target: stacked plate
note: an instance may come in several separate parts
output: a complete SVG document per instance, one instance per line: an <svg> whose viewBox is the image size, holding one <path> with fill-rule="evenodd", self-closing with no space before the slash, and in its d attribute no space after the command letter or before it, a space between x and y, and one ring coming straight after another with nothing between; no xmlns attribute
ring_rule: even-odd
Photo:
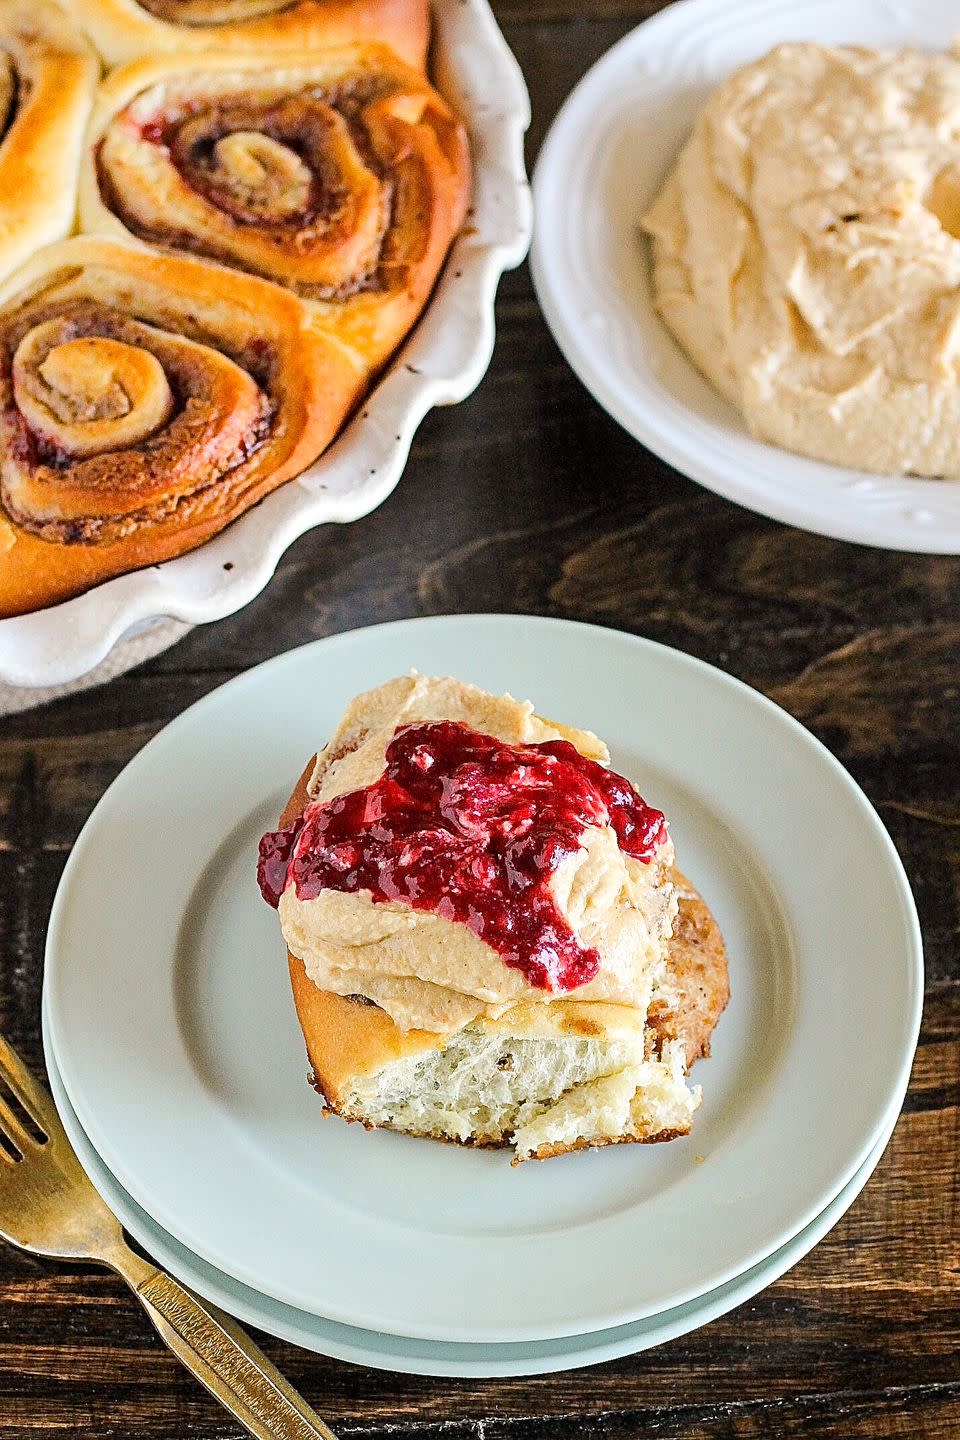
<svg viewBox="0 0 960 1440"><path fill-rule="evenodd" d="M280 657L226 685L180 716L135 758L99 803L67 864L50 923L44 993L44 1035L50 1077L68 1133L96 1185L135 1237L180 1279L248 1323L328 1355L385 1368L440 1375L512 1375L584 1365L655 1345L703 1324L758 1292L806 1253L849 1207L875 1167L897 1118L915 1049L922 994L922 958L915 910L901 864L873 808L843 769L801 726L750 689L689 657L617 632L538 618L481 616L418 620L341 635ZM329 733L348 697L412 667L534 697L542 713L596 730L609 741L614 761L669 818L679 858L719 918L729 948L733 999L714 1036L713 1058L698 1065L705 1098L691 1137L661 1147L620 1147L512 1169L503 1153L463 1150L324 1120L310 1087L275 917L260 901L255 878L256 840L275 817L304 761Z"/></svg>

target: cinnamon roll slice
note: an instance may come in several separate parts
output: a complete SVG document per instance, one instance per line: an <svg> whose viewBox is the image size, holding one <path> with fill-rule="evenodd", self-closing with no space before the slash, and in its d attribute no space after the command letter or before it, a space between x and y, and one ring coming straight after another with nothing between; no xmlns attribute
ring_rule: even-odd
<svg viewBox="0 0 960 1440"><path fill-rule="evenodd" d="M256 65L219 52L192 59L165 57L146 59L115 71L100 88L89 130L81 184L81 228L129 236L165 248L186 250L286 285L311 304L319 320L360 351L372 369L383 363L420 313L464 216L469 190L469 156L465 131L444 100L423 77L379 45L356 45L298 61L288 53L258 55Z"/></svg>
<svg viewBox="0 0 960 1440"><path fill-rule="evenodd" d="M83 135L100 69L92 49L66 13L50 0L0 0L0 278L9 273L39 246L66 236L72 227Z"/></svg>
<svg viewBox="0 0 960 1440"><path fill-rule="evenodd" d="M317 331L305 306L291 293L254 277L235 275L224 285L224 270L189 257L161 256L127 244L81 236L47 248L6 282L0 298L0 616L49 606L117 574L170 558L198 545L315 459L333 437L364 386L365 373L349 350Z"/></svg>
<svg viewBox="0 0 960 1440"><path fill-rule="evenodd" d="M254 55L265 49L284 47L302 51L360 41L381 41L412 65L424 68L430 31L429 0L72 0L73 11L109 65L120 64L144 55L172 52L182 55L216 48Z"/></svg>

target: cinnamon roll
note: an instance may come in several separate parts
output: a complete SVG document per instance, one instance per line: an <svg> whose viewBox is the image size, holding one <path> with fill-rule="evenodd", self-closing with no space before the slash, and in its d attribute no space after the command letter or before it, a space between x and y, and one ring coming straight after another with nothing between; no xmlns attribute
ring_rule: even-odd
<svg viewBox="0 0 960 1440"><path fill-rule="evenodd" d="M359 350L373 368L385 360L418 316L463 218L469 189L469 157L465 131L448 105L423 77L379 45L354 45L299 61L287 53L262 54L254 65L229 54L145 59L114 72L99 91L89 129L80 194L81 227L86 231L121 233L164 248L183 249L283 284L310 303L319 321Z"/></svg>
<svg viewBox="0 0 960 1440"><path fill-rule="evenodd" d="M225 286L223 270L190 257L161 256L131 245L80 236L45 249L5 283L0 298L0 616L16 614L61 601L109 577L178 555L212 536L286 479L304 470L333 437L364 385L366 372L349 351L314 328L310 313L293 294L258 278L237 275Z"/></svg>
<svg viewBox="0 0 960 1440"><path fill-rule="evenodd" d="M261 48L287 47L302 51L359 41L382 41L409 64L424 67L429 36L429 0L72 0L74 12L110 66L152 53L175 52L181 55L213 48L257 54Z"/></svg>
<svg viewBox="0 0 960 1440"><path fill-rule="evenodd" d="M48 0L0 0L0 277L10 272L40 246L69 234L73 221L82 141L100 69L93 51L65 12Z"/></svg>

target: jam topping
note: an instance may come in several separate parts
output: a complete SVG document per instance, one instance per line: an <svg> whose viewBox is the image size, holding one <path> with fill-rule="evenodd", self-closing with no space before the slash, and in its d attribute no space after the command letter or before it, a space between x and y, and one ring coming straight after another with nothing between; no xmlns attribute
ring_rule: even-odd
<svg viewBox="0 0 960 1440"><path fill-rule="evenodd" d="M611 826L622 852L648 863L668 835L663 814L647 805L626 778L586 758L565 740L513 746L457 723L445 721L401 727L386 748L386 770L375 783L322 804L311 804L290 828L266 834L261 841L258 878L264 899L275 907L288 883L302 900L314 899L324 890L370 893L375 901L399 902L466 925L534 986L556 992L570 991L594 979L601 965L597 950L582 945L557 905L548 881L566 857L579 851L588 826Z"/></svg>

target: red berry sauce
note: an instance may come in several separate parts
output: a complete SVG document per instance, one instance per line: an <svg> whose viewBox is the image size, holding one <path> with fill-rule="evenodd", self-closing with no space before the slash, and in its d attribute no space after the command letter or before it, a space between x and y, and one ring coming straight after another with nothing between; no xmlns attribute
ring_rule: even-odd
<svg viewBox="0 0 960 1440"><path fill-rule="evenodd" d="M375 901L397 901L464 924L500 954L507 965L520 970L530 984L556 993L572 990L595 978L601 962L596 949L582 946L555 902L548 881L564 859L578 850L586 827L610 825L623 852L648 863L668 835L663 813L648 806L625 778L583 756L565 740L513 746L452 721L399 728L386 750L386 770L374 784L322 804L310 804L294 826L266 834L261 841L258 878L264 899L275 907L288 883L302 900L315 899L321 891L370 892Z"/></svg>

